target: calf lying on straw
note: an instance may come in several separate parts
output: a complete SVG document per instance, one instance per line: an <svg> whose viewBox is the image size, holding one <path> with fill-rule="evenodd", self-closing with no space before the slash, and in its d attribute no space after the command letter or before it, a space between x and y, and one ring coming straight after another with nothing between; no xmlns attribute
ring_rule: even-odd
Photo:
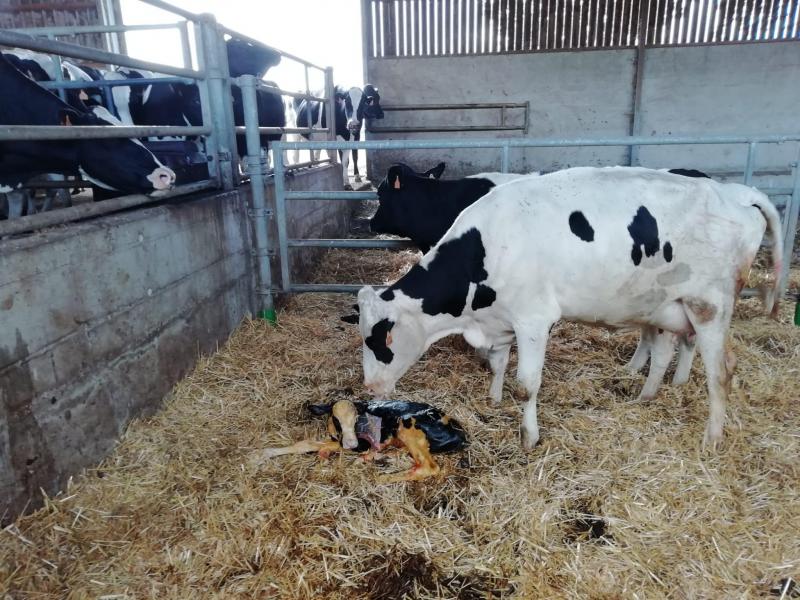
<svg viewBox="0 0 800 600"><path fill-rule="evenodd" d="M380 481L386 483L422 479L438 474L440 469L430 454L462 449L466 442L466 435L461 425L434 407L424 403L397 401L352 402L346 399L323 405L309 405L308 410L318 416L329 415L327 426L331 441L302 440L288 447L269 448L256 452L251 460L254 465L266 459L287 454L317 452L322 458L344 449L367 453L365 457L374 457L377 452L390 447L405 448L414 460L414 466L407 472L381 477Z"/></svg>

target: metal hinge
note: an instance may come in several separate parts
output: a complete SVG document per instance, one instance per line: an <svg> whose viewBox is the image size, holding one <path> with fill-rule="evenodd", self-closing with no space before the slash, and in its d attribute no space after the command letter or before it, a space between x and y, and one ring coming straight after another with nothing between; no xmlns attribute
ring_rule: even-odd
<svg viewBox="0 0 800 600"><path fill-rule="evenodd" d="M273 214L273 210L266 208L250 208L247 212L248 216L253 218L262 216L268 218L272 218Z"/></svg>

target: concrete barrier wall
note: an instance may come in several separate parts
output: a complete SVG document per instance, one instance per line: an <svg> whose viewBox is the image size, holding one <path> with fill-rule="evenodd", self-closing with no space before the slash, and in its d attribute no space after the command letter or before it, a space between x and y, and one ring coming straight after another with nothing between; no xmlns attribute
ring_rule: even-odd
<svg viewBox="0 0 800 600"><path fill-rule="evenodd" d="M106 457L130 419L156 410L169 390L195 363L199 355L213 352L255 307L247 211L247 186L237 192L211 194L107 217L0 242L0 518L6 522L25 506L35 507L41 500L40 487L51 494L62 488L68 477ZM335 235L342 232L349 205L321 206L316 202L291 207L289 228L310 235ZM290 186L295 189L341 189L341 176L333 166L295 175Z"/></svg>
<svg viewBox="0 0 800 600"><path fill-rule="evenodd" d="M625 136L631 134L636 66L636 50L601 50L458 57L369 58L367 79L379 88L384 105L455 103L530 102L528 132L392 133L368 135L370 139L482 138L506 137L557 138ZM800 95L800 41L679 48L646 49L643 67L640 135L646 136L793 132L798 130L797 99ZM500 155L498 150L418 150L371 152L367 158L371 180L380 181L390 163L400 160L423 170L444 159L448 164L447 173L452 177L500 168ZM583 148L579 149L513 149L510 154L512 171L553 170L579 165L605 165L628 164L628 148ZM641 163L646 166L707 168L717 170L742 170L746 148L702 146L687 151L686 146L641 151ZM391 112L375 126L462 125L493 123L490 111L452 111L431 113ZM766 169L783 168L798 155L796 145L760 151L757 165ZM516 110L508 122L520 122Z"/></svg>

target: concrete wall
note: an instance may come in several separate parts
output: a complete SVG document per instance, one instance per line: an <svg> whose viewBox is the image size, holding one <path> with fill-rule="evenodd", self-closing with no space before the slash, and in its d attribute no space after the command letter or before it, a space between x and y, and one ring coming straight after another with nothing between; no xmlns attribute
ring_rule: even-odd
<svg viewBox="0 0 800 600"><path fill-rule="evenodd" d="M368 80L379 87L385 105L487 102L530 102L530 125L527 134L519 132L409 133L369 134L370 139L481 137L598 137L625 136L631 132L636 62L636 50L558 52L489 56L368 59ZM642 82L641 135L716 134L789 132L798 131L797 100L800 95L800 41L736 45L647 49ZM370 177L379 182L390 163L400 159L419 168L428 168L440 160L447 160L450 177L499 168L499 150L434 150L405 152L372 152L369 157ZM626 148L586 148L578 149L511 150L511 171L551 170L578 165L627 164L629 154ZM746 150L705 146L688 150L684 147L641 151L641 163L648 166L691 166L713 170L742 169ZM785 147L760 153L758 166L783 168L797 156L797 147ZM388 112L380 126L413 126L434 120L429 116L411 112ZM438 125L489 123L487 114L444 112L435 114Z"/></svg>
<svg viewBox="0 0 800 600"><path fill-rule="evenodd" d="M0 241L0 520L7 521L26 505L35 506L40 502L39 487L53 494L75 473L107 456L130 419L157 409L164 395L195 363L200 353L212 353L248 313L254 312L254 286L250 252L250 227L244 205L248 190L245 186L238 192L213 194L93 220L24 237ZM291 227L310 235L337 235L350 208L343 203L324 208L313 203L291 207ZM340 189L342 176L334 166L298 174L289 186L295 189Z"/></svg>

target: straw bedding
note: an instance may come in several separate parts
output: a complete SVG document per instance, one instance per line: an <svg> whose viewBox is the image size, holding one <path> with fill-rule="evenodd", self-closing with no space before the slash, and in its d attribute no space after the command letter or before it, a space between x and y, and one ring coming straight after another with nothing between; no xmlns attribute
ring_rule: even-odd
<svg viewBox="0 0 800 600"><path fill-rule="evenodd" d="M437 457L446 474L429 481L378 486L375 475L409 468L411 462L401 454L368 464L351 454L321 462L314 454L276 458L256 470L245 463L254 449L324 436L323 423L306 415L305 403L362 396L358 329L338 320L349 311L352 297L306 295L287 302L276 327L247 320L215 355L201 359L194 372L177 385L157 416L131 424L112 456L80 477L42 509L0 532L0 597L17 598L445 598L707 598L764 597L785 577L800 578L800 383L800 329L791 325L791 305L784 305L779 323L762 318L755 300L739 303L731 339L739 361L722 446L715 452L700 448L707 413L705 379L698 356L688 385L678 388L666 385L652 403L635 402L644 378L621 370L636 345L636 335L558 324L549 343L539 407L542 442L531 454L519 448L520 396L510 375L500 408L488 404L489 374L466 344L455 338L439 341L399 383L397 397L441 405L467 428L471 443L467 451ZM418 256L412 253L330 251L316 280L394 280Z"/></svg>

